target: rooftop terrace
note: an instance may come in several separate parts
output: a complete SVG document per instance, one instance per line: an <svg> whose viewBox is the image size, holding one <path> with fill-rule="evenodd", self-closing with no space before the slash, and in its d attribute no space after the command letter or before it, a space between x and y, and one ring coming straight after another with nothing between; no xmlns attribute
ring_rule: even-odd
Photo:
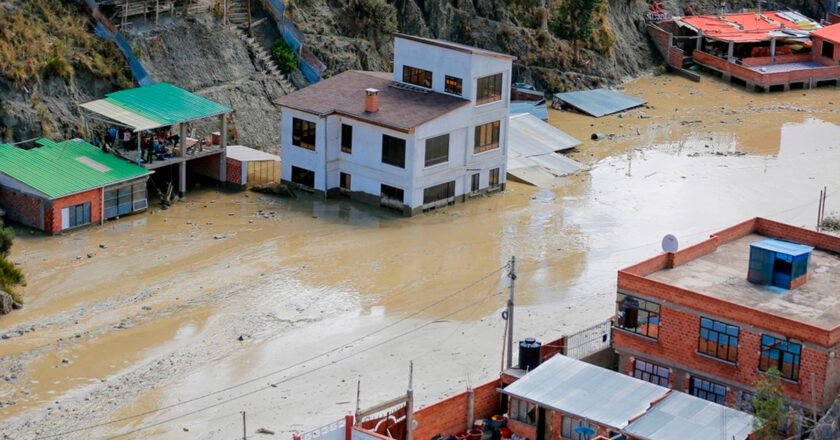
<svg viewBox="0 0 840 440"><path fill-rule="evenodd" d="M775 287L752 284L747 279L751 243L763 240L769 237L753 233L720 245L715 251L670 269L661 269L646 276L651 279L756 309L827 329L840 325L840 271L840 255L815 248L812 253L809 266L809 279L800 287L790 290Z"/></svg>

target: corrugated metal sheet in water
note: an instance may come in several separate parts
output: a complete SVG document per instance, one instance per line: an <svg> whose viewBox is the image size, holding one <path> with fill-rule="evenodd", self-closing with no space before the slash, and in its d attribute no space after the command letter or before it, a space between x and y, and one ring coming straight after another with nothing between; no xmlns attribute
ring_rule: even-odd
<svg viewBox="0 0 840 440"><path fill-rule="evenodd" d="M599 117L643 105L648 101L615 92L605 89L590 90L561 93L554 94L554 96L567 104L595 117Z"/></svg>

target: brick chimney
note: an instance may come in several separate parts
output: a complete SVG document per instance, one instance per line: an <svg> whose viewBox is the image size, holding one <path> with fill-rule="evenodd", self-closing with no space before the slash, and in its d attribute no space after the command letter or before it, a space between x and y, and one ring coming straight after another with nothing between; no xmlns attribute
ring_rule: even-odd
<svg viewBox="0 0 840 440"><path fill-rule="evenodd" d="M365 90L365 111L369 113L377 112L379 109L379 89L369 88Z"/></svg>

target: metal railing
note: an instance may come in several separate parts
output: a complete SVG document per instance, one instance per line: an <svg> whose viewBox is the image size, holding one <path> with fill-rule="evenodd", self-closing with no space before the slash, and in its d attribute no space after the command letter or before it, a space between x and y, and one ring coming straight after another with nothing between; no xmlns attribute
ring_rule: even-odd
<svg viewBox="0 0 840 440"><path fill-rule="evenodd" d="M578 359L582 359L611 347L611 321L610 319L566 337L566 356Z"/></svg>

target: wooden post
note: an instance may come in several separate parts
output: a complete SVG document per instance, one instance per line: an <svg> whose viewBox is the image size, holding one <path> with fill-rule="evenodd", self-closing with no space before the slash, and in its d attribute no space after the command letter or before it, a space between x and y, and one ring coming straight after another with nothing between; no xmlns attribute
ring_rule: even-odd
<svg viewBox="0 0 840 440"><path fill-rule="evenodd" d="M219 173L219 181L223 183L226 182L226 158L227 136L227 114L220 115L221 121L221 125L220 148L221 150L219 166L220 166Z"/></svg>
<svg viewBox="0 0 840 440"><path fill-rule="evenodd" d="M247 20L249 32L249 34L252 26L252 18L251 13L252 15L251 6L251 0L247 0L247 4L248 22Z"/></svg>
<svg viewBox="0 0 840 440"><path fill-rule="evenodd" d="M159 0L156 0L155 5L155 27L157 28L159 24L159 7L160 5Z"/></svg>

